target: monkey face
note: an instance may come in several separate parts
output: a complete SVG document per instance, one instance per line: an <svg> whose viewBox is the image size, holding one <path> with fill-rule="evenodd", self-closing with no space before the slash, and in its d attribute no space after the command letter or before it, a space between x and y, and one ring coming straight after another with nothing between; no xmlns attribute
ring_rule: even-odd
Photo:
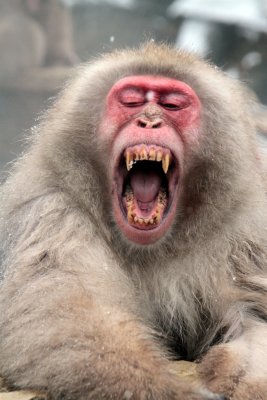
<svg viewBox="0 0 267 400"><path fill-rule="evenodd" d="M171 226L175 218L183 173L183 162L186 143L197 140L200 111L200 102L194 91L185 83L173 79L147 75L149 76L132 76L120 79L111 89L106 100L106 109L101 134L110 144L111 163L110 178L112 185L112 206L115 219L121 231L129 240L142 245L152 244L164 236ZM111 137L106 138L105 128L109 125L113 126Z"/></svg>

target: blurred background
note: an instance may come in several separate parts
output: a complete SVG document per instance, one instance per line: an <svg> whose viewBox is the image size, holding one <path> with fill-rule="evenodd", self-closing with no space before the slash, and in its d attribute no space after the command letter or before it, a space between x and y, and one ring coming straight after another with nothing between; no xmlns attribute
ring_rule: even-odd
<svg viewBox="0 0 267 400"><path fill-rule="evenodd" d="M263 138L267 135L267 77L267 0L74 0L0 0L0 171L3 178L10 162L19 154L23 146L23 138L29 129L34 129L43 110L47 108L77 64L116 48L135 46L146 40L164 41L172 45L193 51L210 60L233 76L247 82L257 95L261 105L254 111L257 119L259 135Z"/></svg>

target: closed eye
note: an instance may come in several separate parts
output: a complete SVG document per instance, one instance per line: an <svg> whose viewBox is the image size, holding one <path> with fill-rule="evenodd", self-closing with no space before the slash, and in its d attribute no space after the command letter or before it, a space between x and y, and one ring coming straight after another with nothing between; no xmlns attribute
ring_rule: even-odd
<svg viewBox="0 0 267 400"><path fill-rule="evenodd" d="M144 104L144 102L128 101L126 102L123 103L123 104L128 107L136 107L140 106Z"/></svg>
<svg viewBox="0 0 267 400"><path fill-rule="evenodd" d="M129 87L131 88L125 88L120 94L120 102L127 107L137 107L142 106L145 102L145 96L143 92L137 88Z"/></svg>
<svg viewBox="0 0 267 400"><path fill-rule="evenodd" d="M178 105L170 103L165 103L161 102L160 105L165 108L167 109L174 110L178 110L182 107L180 107Z"/></svg>
<svg viewBox="0 0 267 400"><path fill-rule="evenodd" d="M189 97L182 93L175 92L173 93L167 93L161 96L159 104L166 109L173 111L179 110L187 107L191 104L190 103Z"/></svg>

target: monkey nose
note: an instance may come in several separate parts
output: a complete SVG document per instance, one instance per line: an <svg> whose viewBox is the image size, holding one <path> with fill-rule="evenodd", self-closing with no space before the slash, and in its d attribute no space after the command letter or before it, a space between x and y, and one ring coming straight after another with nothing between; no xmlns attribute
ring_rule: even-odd
<svg viewBox="0 0 267 400"><path fill-rule="evenodd" d="M162 126L162 122L163 122L161 118L155 118L151 120L149 119L140 117L140 118L137 119L137 126L141 128L145 128L152 129L160 128Z"/></svg>

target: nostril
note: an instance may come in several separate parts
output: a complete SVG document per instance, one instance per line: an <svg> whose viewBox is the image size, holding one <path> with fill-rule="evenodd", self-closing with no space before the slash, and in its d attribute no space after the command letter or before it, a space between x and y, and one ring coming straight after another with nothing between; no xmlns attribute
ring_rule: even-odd
<svg viewBox="0 0 267 400"><path fill-rule="evenodd" d="M137 126L141 128L146 128L153 129L160 128L162 125L162 120L157 118L158 119L149 120L141 118L138 118L136 122L137 122Z"/></svg>
<svg viewBox="0 0 267 400"><path fill-rule="evenodd" d="M159 128L161 127L162 123L162 121L157 121L153 122L151 127L154 129Z"/></svg>
<svg viewBox="0 0 267 400"><path fill-rule="evenodd" d="M147 123L146 122L142 120L138 120L137 122L137 126L142 128L146 128L147 127Z"/></svg>

